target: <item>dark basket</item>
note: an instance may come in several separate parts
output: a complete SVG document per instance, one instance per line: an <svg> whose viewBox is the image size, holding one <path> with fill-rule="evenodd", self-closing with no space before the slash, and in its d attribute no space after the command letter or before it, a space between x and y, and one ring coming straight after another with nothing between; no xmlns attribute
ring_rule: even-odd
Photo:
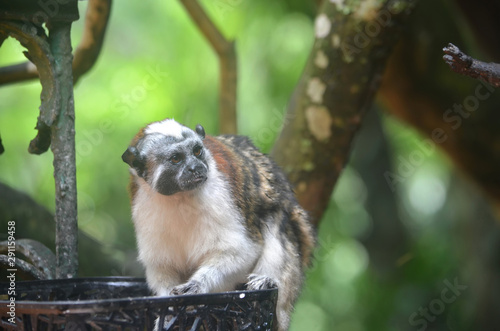
<svg viewBox="0 0 500 331"><path fill-rule="evenodd" d="M16 283L15 324L10 322L8 289L9 283L0 283L0 329L5 330L137 330L153 330L157 320L165 322L162 330L203 330L207 331L222 330L271 330L274 322L277 293L277 289L254 291L239 291L198 295L190 295L167 297L151 297L144 279L119 277L105 277L36 281L20 281Z"/></svg>

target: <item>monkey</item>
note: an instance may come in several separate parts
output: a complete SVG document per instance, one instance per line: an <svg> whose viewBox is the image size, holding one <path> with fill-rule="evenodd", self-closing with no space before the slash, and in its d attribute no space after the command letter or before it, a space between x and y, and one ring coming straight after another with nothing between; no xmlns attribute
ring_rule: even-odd
<svg viewBox="0 0 500 331"><path fill-rule="evenodd" d="M304 280L304 272L311 263L315 240L315 233L307 214L297 201L291 186L281 169L271 159L256 148L248 137L235 135L209 136L199 123L193 130L171 119L151 123L140 130L122 156L123 161L129 165L130 178L129 187L132 217L135 228L139 261L144 265L147 284L155 295L164 296L231 291L244 283L249 291L278 287L277 311L277 330L283 331L288 329L292 310Z"/></svg>

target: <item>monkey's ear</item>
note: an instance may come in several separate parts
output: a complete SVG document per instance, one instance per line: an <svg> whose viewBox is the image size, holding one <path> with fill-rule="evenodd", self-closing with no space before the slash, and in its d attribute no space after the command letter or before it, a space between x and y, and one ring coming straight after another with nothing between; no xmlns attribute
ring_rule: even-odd
<svg viewBox="0 0 500 331"><path fill-rule="evenodd" d="M200 136L202 140L205 138L205 131L203 127L199 124L197 124L195 129L196 133Z"/></svg>
<svg viewBox="0 0 500 331"><path fill-rule="evenodd" d="M145 163L139 152L136 147L132 146L131 146L127 148L127 149L123 154L121 159L131 167L137 170L141 177L143 173L145 168Z"/></svg>

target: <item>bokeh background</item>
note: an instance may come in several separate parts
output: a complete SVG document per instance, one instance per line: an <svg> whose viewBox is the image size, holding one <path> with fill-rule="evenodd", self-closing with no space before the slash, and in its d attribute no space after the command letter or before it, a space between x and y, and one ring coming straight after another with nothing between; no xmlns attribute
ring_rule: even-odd
<svg viewBox="0 0 500 331"><path fill-rule="evenodd" d="M461 175L435 145L430 146L419 133L385 113L380 105L375 104L356 139L352 156L335 189L329 207L320 224L315 264L307 274L307 281L293 317L291 330L342 330L351 331L374 330L469 330L482 307L496 303L489 297L499 289L486 286L500 264L497 254L500 234L489 206L478 190ZM136 261L135 240L127 192L128 172L121 155L136 132L147 123L170 116L192 128L200 122L209 134L218 134L218 60L178 1L122 1L114 4L103 49L96 65L75 86L76 135L79 228L96 243L100 252L115 263L98 265L100 258L80 250L80 264L94 267L80 270L80 275L142 275L142 268ZM238 98L238 133L250 136L258 147L268 153L277 135L291 94L299 78L313 42L314 4L298 1L215 0L202 2L226 36L237 41L239 75ZM6 151L0 158L0 182L25 193L50 211L54 211L54 184L51 152L36 156L27 153L28 142L36 135L34 128L40 102L40 85L37 80L0 87L0 132ZM8 38L0 50L0 66L23 61L22 48L17 41ZM73 44L79 44L83 23L81 19L73 25ZM388 172L401 174L401 168L404 174L396 183L387 181ZM86 2L79 2L80 14L85 14ZM32 234L33 239L44 240L42 232ZM8 219L0 219L3 234ZM457 92L456 101L461 102L465 96Z"/></svg>

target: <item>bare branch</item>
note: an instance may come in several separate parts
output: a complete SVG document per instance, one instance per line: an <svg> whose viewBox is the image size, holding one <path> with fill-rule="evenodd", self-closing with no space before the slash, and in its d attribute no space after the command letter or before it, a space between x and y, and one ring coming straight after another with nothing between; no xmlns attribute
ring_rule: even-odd
<svg viewBox="0 0 500 331"><path fill-rule="evenodd" d="M81 40L75 52L72 67L73 65L73 81L75 85L79 78L92 68L96 61L101 50L111 10L111 0L89 0L89 2L85 18L85 26Z"/></svg>
<svg viewBox="0 0 500 331"><path fill-rule="evenodd" d="M230 44L218 29L207 15L203 9L196 0L180 0L186 10L200 30L201 32L219 56L224 55L227 51L230 46Z"/></svg>
<svg viewBox="0 0 500 331"><path fill-rule="evenodd" d="M24 81L35 78L38 78L38 71L36 67L31 62L27 61L19 64L2 67L0 69L0 86L6 84Z"/></svg>
<svg viewBox="0 0 500 331"><path fill-rule="evenodd" d="M453 71L460 74L485 81L496 87L500 87L500 64L494 63L488 63L477 60L465 54L456 46L450 43L447 47L443 48L445 54L443 58Z"/></svg>
<svg viewBox="0 0 500 331"><path fill-rule="evenodd" d="M219 57L220 65L220 87L219 96L220 108L219 112L220 128L220 134L237 133L236 105L237 85L237 61L234 42L228 41L214 24L196 0L180 0L188 13L197 26Z"/></svg>

